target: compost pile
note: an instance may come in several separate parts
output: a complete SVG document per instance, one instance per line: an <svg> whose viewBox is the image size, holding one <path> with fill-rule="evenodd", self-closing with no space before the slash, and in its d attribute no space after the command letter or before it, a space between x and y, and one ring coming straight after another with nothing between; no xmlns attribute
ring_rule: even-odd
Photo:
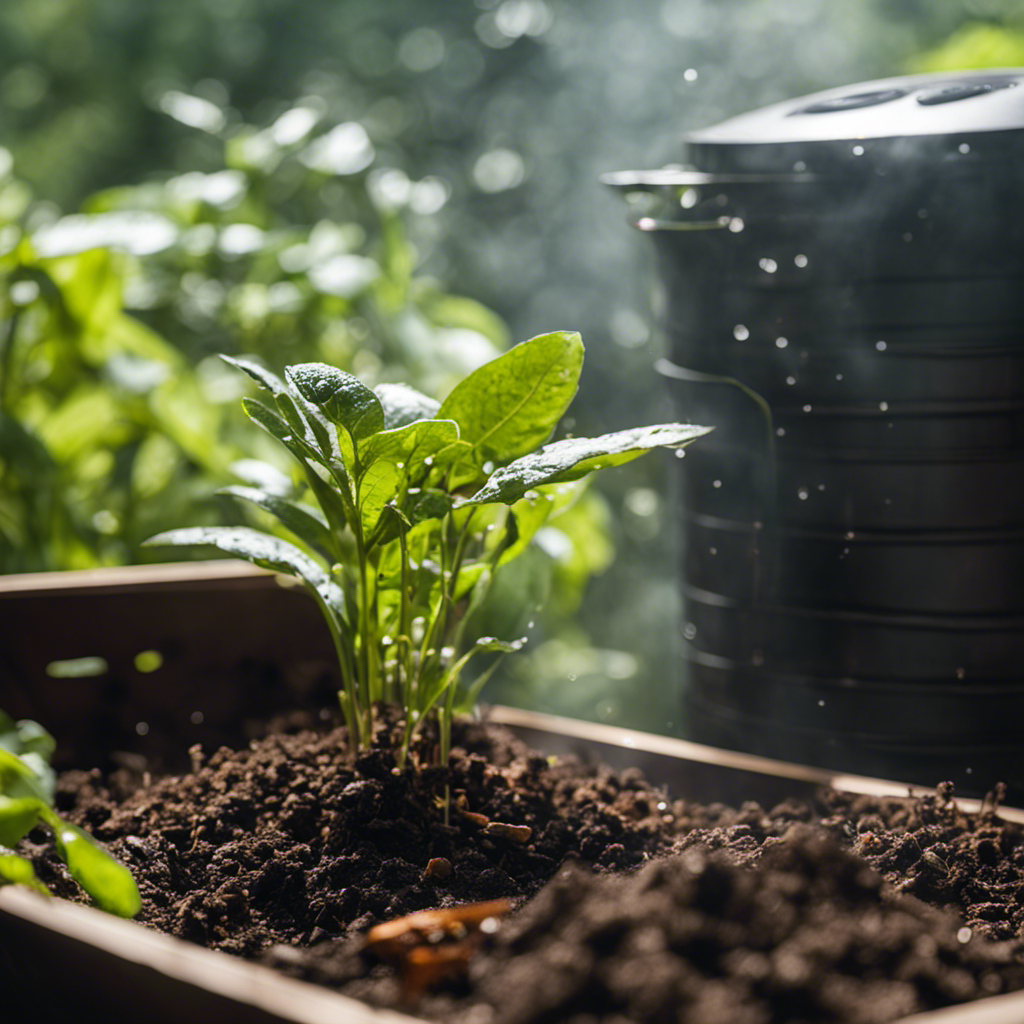
<svg viewBox="0 0 1024 1024"><path fill-rule="evenodd" d="M449 768L396 769L389 745L396 722L384 720L374 749L351 762L342 729L279 731L240 750L192 751L193 771L143 783L125 773L69 772L60 779L59 808L109 844L135 873L144 901L140 921L211 948L247 956L378 1005L401 1006L419 1015L468 1024L620 1024L667 1021L697 1024L881 1024L912 1013L1024 987L1024 832L998 818L998 793L979 815L964 815L946 785L925 799L876 799L825 792L815 804L790 801L768 810L750 802L737 809L670 799L639 774L536 756L503 729L462 721ZM513 913L484 939L468 967L423 994L401 967L366 949L366 930L401 914L503 897L512 901ZM74 897L74 885L40 842L35 852L39 872L59 893ZM450 823L445 825L441 799L447 781L453 795ZM427 736L418 752L426 764L432 743Z"/></svg>

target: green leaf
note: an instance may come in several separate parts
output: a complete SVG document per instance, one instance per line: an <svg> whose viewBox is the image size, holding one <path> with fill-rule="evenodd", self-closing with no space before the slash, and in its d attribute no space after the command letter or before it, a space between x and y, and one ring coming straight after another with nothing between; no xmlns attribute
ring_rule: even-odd
<svg viewBox="0 0 1024 1024"><path fill-rule="evenodd" d="M320 566L298 548L287 542L252 529L243 527L194 527L172 530L156 535L143 542L143 546L196 546L211 545L225 552L247 560L263 568L300 578L313 588L328 605L340 614L344 607L344 598L341 589Z"/></svg>
<svg viewBox="0 0 1024 1024"><path fill-rule="evenodd" d="M369 536L373 531L385 506L396 494L400 479L400 474L394 463L382 460L374 463L366 472L360 481L359 496L360 518L364 536Z"/></svg>
<svg viewBox="0 0 1024 1024"><path fill-rule="evenodd" d="M286 367L285 376L302 397L322 411L330 421L344 428L354 440L367 437L383 429L385 424L383 407L376 394L355 376L323 363L304 363Z"/></svg>
<svg viewBox="0 0 1024 1024"><path fill-rule="evenodd" d="M282 443L295 454L308 456L322 462L322 456L314 444L315 440L309 432L307 424L300 420L294 427L276 412L258 400L246 397L242 399L242 407L251 420Z"/></svg>
<svg viewBox="0 0 1024 1024"><path fill-rule="evenodd" d="M0 795L0 846L13 847L39 822L41 813L40 808L47 806L38 797L28 796L16 798Z"/></svg>
<svg viewBox="0 0 1024 1024"><path fill-rule="evenodd" d="M548 438L575 395L583 362L583 344L579 334L572 332L553 332L524 342L476 370L457 385L442 404L437 417L455 420L459 424L462 439L473 444L472 458L477 462L512 458L530 451Z"/></svg>
<svg viewBox="0 0 1024 1024"><path fill-rule="evenodd" d="M267 390L276 395L287 390L285 382L275 374L254 360L246 357L233 357L221 354L220 358L229 364L245 373Z"/></svg>
<svg viewBox="0 0 1024 1024"><path fill-rule="evenodd" d="M424 464L424 460L430 458L433 464L441 452L459 440L459 429L456 423L450 420L421 419L401 427L382 431L373 435L360 450L361 461L366 467L381 459L404 464L404 476L411 477L416 469Z"/></svg>
<svg viewBox="0 0 1024 1024"><path fill-rule="evenodd" d="M409 491L409 501L407 512L410 521L413 525L433 519L442 519L453 509L453 498L446 492L439 489L430 488L415 492Z"/></svg>
<svg viewBox="0 0 1024 1024"><path fill-rule="evenodd" d="M336 548L335 541L320 511L314 507L287 499L259 489L245 486L234 485L220 489L217 493L232 496L251 503L275 516L290 532L314 549L333 556Z"/></svg>
<svg viewBox="0 0 1024 1024"><path fill-rule="evenodd" d="M51 800L53 791L53 773L37 754L27 754L23 757L15 754L5 748L0 747L0 793L12 798L30 797L39 799L48 805Z"/></svg>
<svg viewBox="0 0 1024 1024"><path fill-rule="evenodd" d="M46 887L38 878L31 862L26 858L16 854L0 854L0 886L7 884L18 884L25 885L45 895L50 895Z"/></svg>
<svg viewBox="0 0 1024 1024"><path fill-rule="evenodd" d="M528 490L542 484L575 480L593 471L625 463L656 447L681 447L710 432L711 428L686 424L672 423L620 431L595 438L570 438L550 444L495 471L484 486L463 504L483 504L491 502L510 504L522 498Z"/></svg>
<svg viewBox="0 0 1024 1024"><path fill-rule="evenodd" d="M403 383L381 383L373 389L382 407L384 418L384 429L388 431L408 425L415 421L435 418L441 405L436 400Z"/></svg>
<svg viewBox="0 0 1024 1024"><path fill-rule="evenodd" d="M131 873L102 848L83 830L69 823L61 821L55 828L58 852L67 864L74 879L93 899L100 908L123 917L133 917L141 908L141 898Z"/></svg>
<svg viewBox="0 0 1024 1024"><path fill-rule="evenodd" d="M56 743L53 737L45 728L35 721L25 719L16 722L4 712L0 710L0 746L19 756L28 753L38 754L47 764L51 759L56 748Z"/></svg>
<svg viewBox="0 0 1024 1024"><path fill-rule="evenodd" d="M339 459L342 453L338 445L338 439L328 419L320 409L294 389L275 395L278 408L295 433L303 437L312 457L326 465L335 459Z"/></svg>

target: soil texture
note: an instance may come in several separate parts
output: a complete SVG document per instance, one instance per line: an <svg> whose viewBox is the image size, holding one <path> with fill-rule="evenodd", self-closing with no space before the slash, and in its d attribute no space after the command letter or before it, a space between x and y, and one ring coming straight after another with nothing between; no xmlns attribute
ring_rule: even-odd
<svg viewBox="0 0 1024 1024"><path fill-rule="evenodd" d="M154 780L119 772L67 771L59 781L58 808L106 843L133 870L143 896L142 923L203 945L251 958L376 1004L458 1024L825 1024L882 1024L924 1010L1024 988L1024 830L998 818L998 792L977 816L963 813L947 784L925 799L868 798L828 792L813 803L790 801L767 810L752 802L735 809L670 798L633 770L617 774L606 768L537 756L501 728L463 720L447 768L428 767L431 740L422 741L415 763L399 771L390 749L396 722L383 715L374 749L352 762L343 730L284 728L240 750L192 751L192 772ZM407 971L370 953L363 938L372 925L417 911L505 897L514 909L499 925L490 919L471 962L415 1001ZM43 877L59 894L81 898L63 866L47 852L44 835L32 833L23 843ZM442 810L446 785L453 796L448 823ZM442 936L426 956L444 955Z"/></svg>

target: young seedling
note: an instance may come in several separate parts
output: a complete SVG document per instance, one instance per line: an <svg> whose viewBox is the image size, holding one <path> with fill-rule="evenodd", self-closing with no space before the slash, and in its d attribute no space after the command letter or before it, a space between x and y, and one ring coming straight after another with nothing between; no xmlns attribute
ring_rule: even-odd
<svg viewBox="0 0 1024 1024"><path fill-rule="evenodd" d="M68 867L73 878L100 908L123 917L133 917L141 907L139 892L130 872L101 847L83 830L59 817L53 807L54 775L49 763L55 747L53 737L37 723L26 720L16 722L0 710L0 884L23 884L44 893L49 892L37 875L30 860L15 853L13 847L38 824L48 825L53 831L58 854Z"/></svg>
<svg viewBox="0 0 1024 1024"><path fill-rule="evenodd" d="M242 399L247 415L290 450L312 503L302 502L298 491L229 487L226 492L271 512L304 548L245 527L184 528L160 534L146 542L153 545L208 545L301 580L317 601L334 641L343 686L338 695L354 747L365 747L372 739L374 702L389 701L403 708L405 728L397 759L404 766L413 738L431 710L439 714L441 762L447 763L459 678L476 653L517 651L524 641L471 636L471 623L496 574L526 548L540 527L574 499L573 483L595 470L624 463L656 447L679 448L707 432L709 428L675 423L625 430L594 438L568 438L545 445L576 393L585 351L578 333L557 331L528 340L471 373L440 403L403 384L382 384L372 390L354 376L318 362L287 366L282 379L250 359L225 359L253 378L269 395L269 401ZM498 660L476 679L466 698L473 701Z"/></svg>

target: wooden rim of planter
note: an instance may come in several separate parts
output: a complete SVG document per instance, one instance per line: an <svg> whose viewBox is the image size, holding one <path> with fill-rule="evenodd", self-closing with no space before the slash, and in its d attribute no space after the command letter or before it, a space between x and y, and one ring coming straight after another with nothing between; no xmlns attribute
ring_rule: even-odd
<svg viewBox="0 0 1024 1024"><path fill-rule="evenodd" d="M0 915L11 915L21 922L56 934L72 948L84 945L138 968L263 1011L267 1021L278 1020L303 1024L421 1024L421 1020L394 1011L377 1009L321 986L292 979L272 969L224 953L207 949L78 904L42 896L18 886L0 888Z"/></svg>

